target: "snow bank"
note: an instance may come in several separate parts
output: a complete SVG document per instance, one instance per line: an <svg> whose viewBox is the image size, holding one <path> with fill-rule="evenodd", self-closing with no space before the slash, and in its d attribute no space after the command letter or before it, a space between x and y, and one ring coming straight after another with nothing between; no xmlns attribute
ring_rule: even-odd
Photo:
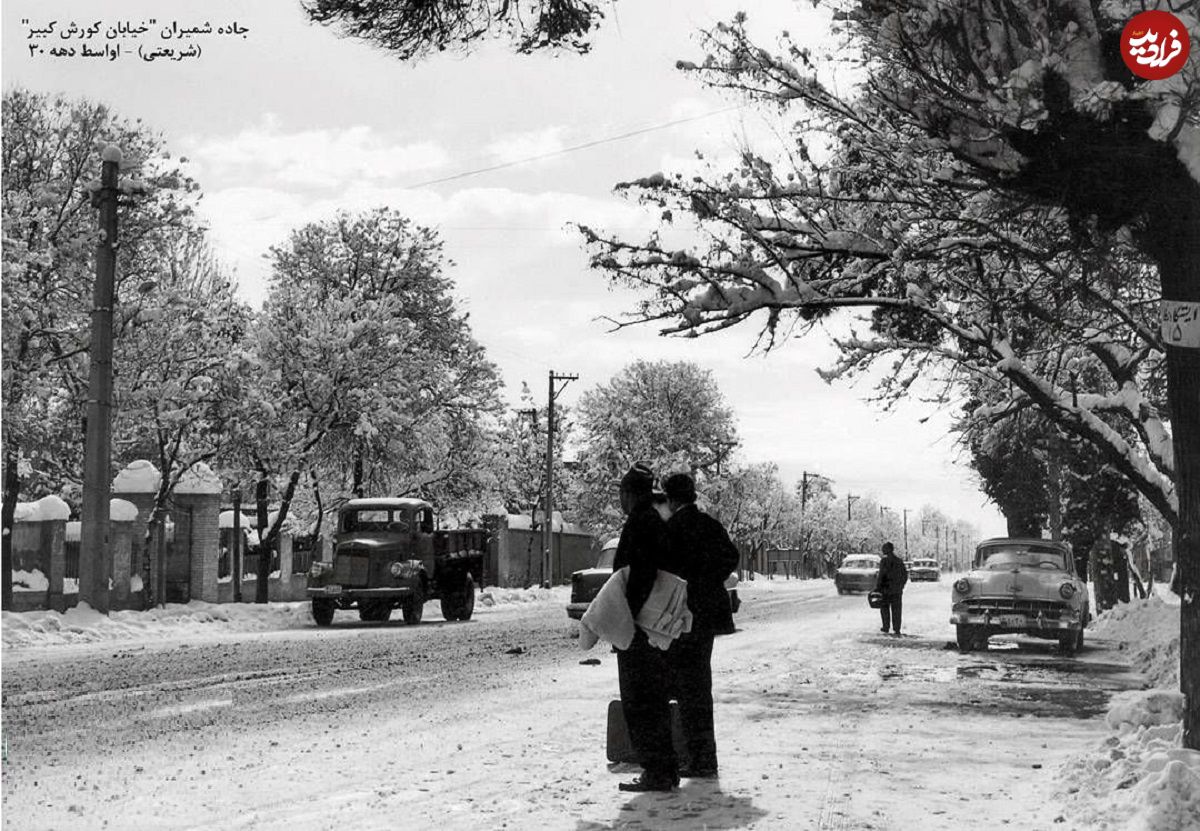
<svg viewBox="0 0 1200 831"><path fill-rule="evenodd" d="M223 486L219 477L204 462L198 462L182 475L175 489L175 494L222 494Z"/></svg>
<svg viewBox="0 0 1200 831"><path fill-rule="evenodd" d="M198 636L214 636L315 627L308 601L260 604L218 604L193 601L186 604L173 604L145 611L120 611L104 616L87 607L75 606L63 614L55 611L3 612L0 616L0 639L4 648L26 648L85 643L136 640L142 643ZM565 606L570 589L566 585L552 588L508 589L487 586L477 597L477 609L539 603ZM131 578L131 590L138 593L142 587L141 577L136 575ZM354 612L338 612L350 619L358 619ZM40 571L27 578L35 583ZM39 590L46 591L44 575ZM78 589L65 587L66 594ZM14 571L14 577L26 574Z"/></svg>
<svg viewBox="0 0 1200 831"><path fill-rule="evenodd" d="M1058 774L1070 808L1063 813L1075 828L1144 831L1171 831L1196 827L1200 811L1200 752L1181 748L1184 698L1178 691L1179 623L1179 600L1169 595L1126 604L1101 615L1093 628L1095 635L1118 641L1121 649L1130 651L1133 664L1155 683L1157 688L1119 693L1111 699L1106 719L1114 734L1099 744L1094 751L1067 764Z"/></svg>

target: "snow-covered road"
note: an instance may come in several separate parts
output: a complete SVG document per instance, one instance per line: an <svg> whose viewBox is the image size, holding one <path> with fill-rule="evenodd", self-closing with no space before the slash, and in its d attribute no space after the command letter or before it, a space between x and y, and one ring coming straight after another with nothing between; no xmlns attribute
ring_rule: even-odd
<svg viewBox="0 0 1200 831"><path fill-rule="evenodd" d="M1077 659L1060 658L1049 641L962 655L949 644L948 583L911 585L905 599L905 638L880 635L877 617L861 596L837 596L830 581L759 581L743 584L738 633L718 640L714 659L721 780L686 782L677 794L623 794L615 786L636 771L604 762L605 706L617 690L614 657L603 646L581 653L559 589L538 602L480 607L471 623L442 623L365 625L347 615L332 631L310 628L6 650L4 654L4 827L9 828L138 828L571 829L642 828L871 829L1062 828L1053 772L1107 734L1101 715L1111 691L1141 686L1111 644L1092 638Z"/></svg>

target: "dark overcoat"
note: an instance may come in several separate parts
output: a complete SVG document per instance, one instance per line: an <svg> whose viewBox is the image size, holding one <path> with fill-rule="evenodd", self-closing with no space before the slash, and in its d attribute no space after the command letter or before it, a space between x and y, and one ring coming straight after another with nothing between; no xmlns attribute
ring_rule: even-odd
<svg viewBox="0 0 1200 831"><path fill-rule="evenodd" d="M908 579L907 570L903 562L893 554L882 557L879 566L879 573L875 590L890 598L901 596Z"/></svg>
<svg viewBox="0 0 1200 831"><path fill-rule="evenodd" d="M688 582L688 606L693 616L692 632L722 633L731 632L734 627L729 597L725 581L738 564L739 553L722 524L710 515L701 511L693 503L681 506L667 521L671 547L679 569L676 573Z"/></svg>

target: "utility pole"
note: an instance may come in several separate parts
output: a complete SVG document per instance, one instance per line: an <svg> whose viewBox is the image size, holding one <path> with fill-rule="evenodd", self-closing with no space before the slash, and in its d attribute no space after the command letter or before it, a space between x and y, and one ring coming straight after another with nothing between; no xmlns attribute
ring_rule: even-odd
<svg viewBox="0 0 1200 831"><path fill-rule="evenodd" d="M909 559L908 536L907 515L911 509L903 509L903 525L904 543L905 559Z"/></svg>
<svg viewBox="0 0 1200 831"><path fill-rule="evenodd" d="M242 496L240 488L236 487L232 490L231 499L233 514L232 539L230 543L230 562L233 579L233 596L234 602L242 602L242 559L241 502Z"/></svg>
<svg viewBox="0 0 1200 831"><path fill-rule="evenodd" d="M546 482L544 524L544 545L542 579L543 588L551 587L553 575L551 558L553 545L553 476L555 417L555 400L562 387L556 387L556 382L563 382L563 386L570 381L578 379L578 375L558 374L550 369L548 377L547 434L546 465Z"/></svg>
<svg viewBox="0 0 1200 831"><path fill-rule="evenodd" d="M113 376L113 309L115 302L115 272L118 237L118 207L119 175L122 153L116 145L109 145L102 151L102 170L99 188L92 191L91 204L99 209L99 239L96 250L96 269L91 316L90 365L86 414L85 456L81 514L81 538L79 568L79 601L106 615L109 610L109 584L112 568L112 556L110 532L111 422Z"/></svg>
<svg viewBox="0 0 1200 831"><path fill-rule="evenodd" d="M721 472L721 464L726 450L737 446L738 442L730 440L717 440L713 442L716 448L717 455L716 458L716 476L720 478Z"/></svg>
<svg viewBox="0 0 1200 831"><path fill-rule="evenodd" d="M852 517L851 511L851 507L854 501L856 501L861 498L855 495L847 494L847 521L850 521Z"/></svg>

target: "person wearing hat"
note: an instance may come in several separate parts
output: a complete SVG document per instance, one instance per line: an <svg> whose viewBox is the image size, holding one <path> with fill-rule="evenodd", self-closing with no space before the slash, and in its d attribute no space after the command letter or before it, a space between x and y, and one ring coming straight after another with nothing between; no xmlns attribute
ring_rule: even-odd
<svg viewBox="0 0 1200 831"><path fill-rule="evenodd" d="M696 491L693 478L687 473L676 473L666 478L663 485L672 513L667 523L671 546L679 563L678 575L687 581L688 607L693 616L691 631L682 634L668 654L689 758L679 772L684 778L713 778L719 773L714 727L711 659L715 635L734 631L733 617L725 581L738 564L739 554L722 523L696 507Z"/></svg>
<svg viewBox="0 0 1200 831"><path fill-rule="evenodd" d="M678 766L671 734L667 653L651 645L645 632L638 628L628 649L617 651L618 676L622 707L631 742L643 768L643 774L631 782L619 783L622 791L670 791L679 783ZM626 600L635 619L650 595L659 569L678 573L671 555L666 523L654 506L654 474L645 464L637 463L622 477L620 484L620 503L627 517L621 531L614 559L614 572L628 566Z"/></svg>
<svg viewBox="0 0 1200 831"><path fill-rule="evenodd" d="M900 635L902 608L902 593L908 578L906 566L894 553L894 545L889 541L882 544L882 553L876 585L876 591L882 595L882 604L880 608L882 626L880 632L887 633L891 627L894 635Z"/></svg>

